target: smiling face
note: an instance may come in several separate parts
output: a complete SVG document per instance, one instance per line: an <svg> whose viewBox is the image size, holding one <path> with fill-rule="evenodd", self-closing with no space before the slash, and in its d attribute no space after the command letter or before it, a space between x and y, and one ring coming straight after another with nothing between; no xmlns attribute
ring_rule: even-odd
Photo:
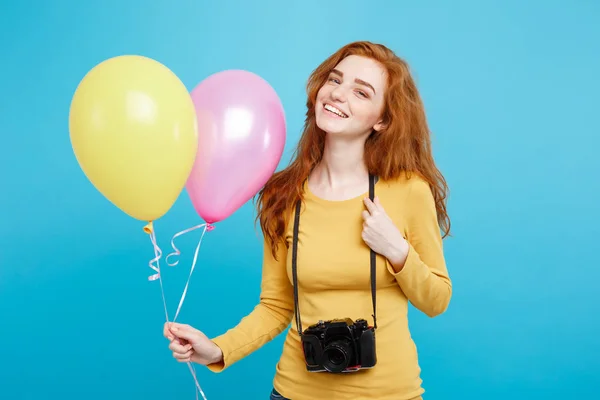
<svg viewBox="0 0 600 400"><path fill-rule="evenodd" d="M343 59L330 73L325 83L318 92L315 105L315 114L317 126L324 131L332 135L342 135L350 137L365 136L369 134L374 130L378 131L384 127L381 118L384 107L384 94L386 83L386 71L380 64L369 58L352 55Z"/></svg>

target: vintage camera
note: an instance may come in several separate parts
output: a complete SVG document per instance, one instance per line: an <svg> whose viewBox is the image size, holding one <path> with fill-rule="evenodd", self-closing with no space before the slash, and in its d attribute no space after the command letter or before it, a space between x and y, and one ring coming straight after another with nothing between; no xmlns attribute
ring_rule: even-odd
<svg viewBox="0 0 600 400"><path fill-rule="evenodd" d="M321 321L308 327L301 336L306 365L309 372L329 372L334 373L353 372L372 367L376 365L375 329L369 326L366 320L360 319L354 321L350 318Z"/></svg>

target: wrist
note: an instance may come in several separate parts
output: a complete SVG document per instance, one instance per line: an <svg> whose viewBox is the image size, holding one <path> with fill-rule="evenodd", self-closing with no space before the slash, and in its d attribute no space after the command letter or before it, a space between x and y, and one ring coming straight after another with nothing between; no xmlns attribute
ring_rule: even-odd
<svg viewBox="0 0 600 400"><path fill-rule="evenodd" d="M214 353L212 357L211 363L218 363L222 361L223 359L223 354L221 349L218 345L214 344Z"/></svg>
<svg viewBox="0 0 600 400"><path fill-rule="evenodd" d="M406 239L402 238L399 244L390 249L389 256L386 257L392 266L392 267L396 273L400 272L404 266L407 258L409 249L409 245Z"/></svg>

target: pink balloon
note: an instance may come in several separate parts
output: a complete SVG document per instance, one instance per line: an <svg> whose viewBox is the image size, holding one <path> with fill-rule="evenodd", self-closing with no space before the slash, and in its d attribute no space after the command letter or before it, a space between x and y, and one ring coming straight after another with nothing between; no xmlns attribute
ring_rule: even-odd
<svg viewBox="0 0 600 400"><path fill-rule="evenodd" d="M205 222L212 223L225 219L258 193L275 171L283 153L286 137L286 125L283 107L275 90L262 78L250 72L239 70L228 70L211 75L192 90L191 95L196 109L198 122L198 150L194 166L186 184L186 188L196 211Z"/></svg>

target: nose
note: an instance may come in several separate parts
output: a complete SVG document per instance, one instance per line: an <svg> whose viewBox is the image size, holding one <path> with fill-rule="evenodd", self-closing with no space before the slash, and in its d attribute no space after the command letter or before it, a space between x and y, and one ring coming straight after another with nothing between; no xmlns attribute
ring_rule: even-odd
<svg viewBox="0 0 600 400"><path fill-rule="evenodd" d="M331 92L331 96L332 100L343 102L345 102L347 96L344 88L343 85L339 85L334 88Z"/></svg>

